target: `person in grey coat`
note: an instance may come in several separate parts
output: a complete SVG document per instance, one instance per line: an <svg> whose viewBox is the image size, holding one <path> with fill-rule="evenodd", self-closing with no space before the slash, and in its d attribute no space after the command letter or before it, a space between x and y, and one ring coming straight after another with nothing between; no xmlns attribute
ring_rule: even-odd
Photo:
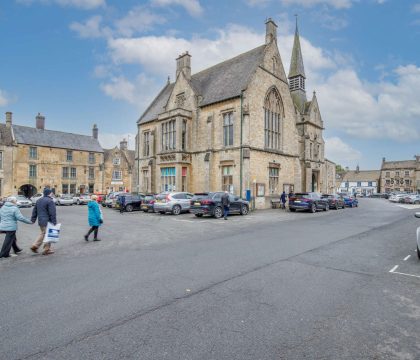
<svg viewBox="0 0 420 360"><path fill-rule="evenodd" d="M17 220L28 224L32 224L32 221L23 216L20 211L16 204L16 197L9 197L3 206L0 210L0 231L6 234L4 242L0 252L0 258L4 257L6 258L10 256L10 251L13 246L14 253L18 253L22 250L17 246L16 242Z"/></svg>
<svg viewBox="0 0 420 360"><path fill-rule="evenodd" d="M55 225L57 224L56 213L56 207L54 202L52 198L52 193L51 189L46 188L43 192L44 197L38 199L33 209L32 215L31 219L33 223L38 219L38 223L40 228L40 233L38 237L30 249L35 253L37 253L38 249L41 245L44 239L48 223L49 222ZM43 255L53 254L54 252L51 248L51 243L44 243L43 248Z"/></svg>

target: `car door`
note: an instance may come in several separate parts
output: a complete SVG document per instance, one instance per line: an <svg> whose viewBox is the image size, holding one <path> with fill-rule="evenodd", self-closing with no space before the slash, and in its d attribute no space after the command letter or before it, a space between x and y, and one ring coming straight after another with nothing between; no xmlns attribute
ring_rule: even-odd
<svg viewBox="0 0 420 360"><path fill-rule="evenodd" d="M185 193L185 200L182 201L185 201L185 205L184 209L187 210L189 210L191 205L191 200L194 196L193 194L189 193Z"/></svg>
<svg viewBox="0 0 420 360"><path fill-rule="evenodd" d="M230 206L230 207L229 211L233 213L238 213L240 210L239 202L236 197L231 194L229 194Z"/></svg>

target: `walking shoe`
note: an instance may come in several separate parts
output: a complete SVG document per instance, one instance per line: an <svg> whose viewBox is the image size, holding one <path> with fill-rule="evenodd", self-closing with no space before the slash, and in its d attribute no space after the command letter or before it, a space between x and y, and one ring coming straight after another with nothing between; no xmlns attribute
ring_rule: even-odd
<svg viewBox="0 0 420 360"><path fill-rule="evenodd" d="M30 248L33 253L38 253L38 248L34 246L31 246Z"/></svg>
<svg viewBox="0 0 420 360"><path fill-rule="evenodd" d="M22 253L23 249L19 249L13 252L16 254L18 254Z"/></svg>
<svg viewBox="0 0 420 360"><path fill-rule="evenodd" d="M84 238L87 242L88 240L88 235L84 235Z"/></svg>
<svg viewBox="0 0 420 360"><path fill-rule="evenodd" d="M93 242L94 241L100 241L102 240L98 238L94 238Z"/></svg>
<svg viewBox="0 0 420 360"><path fill-rule="evenodd" d="M17 255L15 254L10 254L10 257L17 257Z"/></svg>
<svg viewBox="0 0 420 360"><path fill-rule="evenodd" d="M47 255L54 254L54 251L50 249L46 249L48 250L44 250L42 253L43 255Z"/></svg>

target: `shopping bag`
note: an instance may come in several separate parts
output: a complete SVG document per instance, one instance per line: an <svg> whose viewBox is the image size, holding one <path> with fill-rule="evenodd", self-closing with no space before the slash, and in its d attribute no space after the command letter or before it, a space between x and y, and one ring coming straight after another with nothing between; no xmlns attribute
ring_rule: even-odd
<svg viewBox="0 0 420 360"><path fill-rule="evenodd" d="M43 243L56 243L60 240L59 239L61 224L57 224L55 225L49 222L47 226L47 227Z"/></svg>

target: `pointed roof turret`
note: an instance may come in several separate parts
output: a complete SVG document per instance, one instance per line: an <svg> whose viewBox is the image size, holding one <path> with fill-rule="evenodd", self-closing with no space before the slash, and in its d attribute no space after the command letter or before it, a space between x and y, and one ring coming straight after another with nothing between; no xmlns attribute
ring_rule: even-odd
<svg viewBox="0 0 420 360"><path fill-rule="evenodd" d="M291 60L290 67L290 69L288 77L291 78L299 75L305 78L306 78L304 70L303 60L300 43L298 27L297 18L297 14L296 17L296 25L294 41Z"/></svg>

